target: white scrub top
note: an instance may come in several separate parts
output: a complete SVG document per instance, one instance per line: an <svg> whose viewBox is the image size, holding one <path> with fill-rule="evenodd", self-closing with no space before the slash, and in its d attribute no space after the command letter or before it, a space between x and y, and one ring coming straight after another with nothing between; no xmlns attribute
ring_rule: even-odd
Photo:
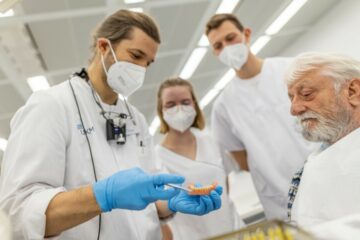
<svg viewBox="0 0 360 240"><path fill-rule="evenodd" d="M175 240L202 239L233 231L245 225L239 217L234 206L230 200L226 191L226 174L224 170L221 157L216 145L212 141L209 135L195 128L191 129L196 139L196 160L189 159L170 150L160 145L156 145L156 154L159 159L168 172L181 175L185 177L186 181L185 185L191 183L200 183L203 185L208 185L216 181L225 189L222 195L222 205L220 209L204 216L193 216L177 213L174 218L169 221L170 228L172 229Z"/></svg>
<svg viewBox="0 0 360 240"><path fill-rule="evenodd" d="M287 67L291 60L287 58L270 58L264 60L261 72L253 78L243 80L236 77L229 83L214 104L212 115L212 131L220 146L228 152L246 150L249 168L253 181L266 215L268 219L276 218L287 219L287 195L293 174L302 168L308 155L315 146L304 140L299 130L296 130L296 119L290 115L290 101L287 94L287 88L283 76Z"/></svg>
<svg viewBox="0 0 360 240"><path fill-rule="evenodd" d="M51 199L58 193L94 183L94 175L88 145L69 83L68 81L46 90L34 93L27 102L15 115L11 122L11 132L6 152L4 156L0 190L0 206L10 217L13 224L14 239L42 239L45 232L45 212ZM99 114L100 110L94 100L89 86L86 81L78 77L74 77L71 81L76 93L85 127L89 137L98 179L103 179L110 176L118 171L138 166L148 172L157 171L159 167L153 157L152 140L148 132L148 127L142 114L131 106L136 123L135 127L131 121L127 121L127 141L125 145L120 145L106 140L105 119ZM144 210L140 211L118 210L102 214L101 239L161 239L160 226L155 205L151 204ZM98 216L88 221L64 232L57 238L66 240L75 239L96 239L98 230ZM105 111L128 113L123 102L119 99L117 104L112 106L102 103ZM139 147L141 140L143 147Z"/></svg>
<svg viewBox="0 0 360 240"><path fill-rule="evenodd" d="M309 227L353 214L360 214L360 127L324 150L319 150L310 155L305 165L298 191L292 209L292 220L304 227Z"/></svg>

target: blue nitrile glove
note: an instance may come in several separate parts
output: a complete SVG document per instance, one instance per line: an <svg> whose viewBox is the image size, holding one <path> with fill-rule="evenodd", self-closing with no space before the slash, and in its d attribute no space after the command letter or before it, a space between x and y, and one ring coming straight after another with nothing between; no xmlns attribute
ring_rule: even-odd
<svg viewBox="0 0 360 240"><path fill-rule="evenodd" d="M176 195L179 191L172 188L164 190L164 184L171 183L180 184L184 182L184 178L181 176L170 174L149 175L139 168L133 168L128 170L120 171L109 177L93 184L93 189L96 200L103 212L107 212L113 209L119 209L140 210L145 208L149 204L158 200L167 200Z"/></svg>
<svg viewBox="0 0 360 240"><path fill-rule="evenodd" d="M187 214L198 215L204 215L212 211L219 209L221 206L221 195L223 191L221 186L217 186L215 190L211 191L210 195L193 196L188 194L184 191L180 191L180 193L173 197L168 201L168 207L171 211L175 212L179 212Z"/></svg>

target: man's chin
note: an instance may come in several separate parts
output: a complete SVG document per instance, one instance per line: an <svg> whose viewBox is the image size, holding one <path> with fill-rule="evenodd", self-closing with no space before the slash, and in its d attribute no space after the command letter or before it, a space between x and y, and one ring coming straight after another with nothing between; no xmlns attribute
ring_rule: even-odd
<svg viewBox="0 0 360 240"><path fill-rule="evenodd" d="M323 140L320 135L316 133L312 130L313 131L306 129L303 128L302 134L305 139L309 141L316 142L322 142Z"/></svg>

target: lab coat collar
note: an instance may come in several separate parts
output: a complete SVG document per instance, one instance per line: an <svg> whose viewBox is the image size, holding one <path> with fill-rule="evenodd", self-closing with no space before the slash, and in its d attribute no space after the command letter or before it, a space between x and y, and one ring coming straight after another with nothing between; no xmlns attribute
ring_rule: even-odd
<svg viewBox="0 0 360 240"><path fill-rule="evenodd" d="M103 102L97 92L94 89L94 93L97 99L105 111L110 112L120 112L125 110L123 100L119 98L118 99L115 105L110 105L106 103ZM77 76L76 76L72 79L79 83L80 88L84 89L94 102L95 104L95 99L93 99L94 97L92 93L92 88L89 83L85 80Z"/></svg>
<svg viewBox="0 0 360 240"><path fill-rule="evenodd" d="M320 146L318 150L311 154L310 155L307 162L311 162L315 160L324 155L329 155L327 154L335 153L340 149L345 149L349 146L352 146L352 143L360 141L360 128L357 128L333 144L331 145L324 143Z"/></svg>

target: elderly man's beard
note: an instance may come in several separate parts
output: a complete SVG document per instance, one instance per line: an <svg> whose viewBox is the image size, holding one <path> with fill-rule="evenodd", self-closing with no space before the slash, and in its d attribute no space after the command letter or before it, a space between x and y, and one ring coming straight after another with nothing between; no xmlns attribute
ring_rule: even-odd
<svg viewBox="0 0 360 240"><path fill-rule="evenodd" d="M298 117L297 119L300 124L302 128L302 134L304 138L310 141L321 142L325 142L331 144L337 141L349 133L353 130L353 126L351 110L337 97L335 106L332 111L328 110L321 114L311 111L306 112ZM312 126L314 123L315 120L317 125Z"/></svg>

